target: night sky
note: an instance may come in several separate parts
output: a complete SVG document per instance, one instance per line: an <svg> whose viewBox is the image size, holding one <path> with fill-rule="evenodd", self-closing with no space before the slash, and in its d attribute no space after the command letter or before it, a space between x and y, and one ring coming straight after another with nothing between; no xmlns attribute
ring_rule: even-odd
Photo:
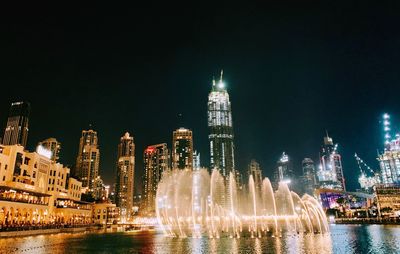
<svg viewBox="0 0 400 254"><path fill-rule="evenodd" d="M4 128L11 101L27 100L32 104L28 149L32 151L38 142L51 136L62 142L61 162L67 165L74 165L81 131L91 124L98 133L101 152L100 171L107 185L114 182L117 145L121 136L127 131L134 135L136 147L136 189L140 192L140 177L143 171L143 149L148 145L165 142L171 146L173 130L182 126L192 129L194 134L194 146L201 154L202 166L209 166L207 127L207 101L212 79L223 69L232 104L237 166L243 173L252 157L260 162L265 175L270 176L281 153L286 151L293 161L296 171L301 171L301 160L308 156L318 162L318 154L326 129L339 145L348 189L354 191L357 187L358 167L352 155L356 152L372 167L377 169L376 150L382 148L382 134L379 119L383 112L391 113L395 125L400 126L400 35L399 31L400 19L398 6L382 5L368 5L364 2L341 1L324 1L319 5L297 1L271 1L266 5L215 5L170 7L162 6L139 7L113 6L29 6L3 10L1 26L0 55L0 123Z"/></svg>

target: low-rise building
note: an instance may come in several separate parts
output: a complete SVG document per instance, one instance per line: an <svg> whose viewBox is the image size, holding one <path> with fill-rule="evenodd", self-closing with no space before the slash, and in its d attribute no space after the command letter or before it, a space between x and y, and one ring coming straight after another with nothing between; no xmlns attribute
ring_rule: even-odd
<svg viewBox="0 0 400 254"><path fill-rule="evenodd" d="M374 193L376 200L377 205L379 214L380 216L385 217L400 216L400 185L394 184L389 184L383 185L376 185L374 188Z"/></svg>
<svg viewBox="0 0 400 254"><path fill-rule="evenodd" d="M51 159L51 153L48 153L42 148L36 152L29 152L24 150L24 147L18 145L6 146L0 145L0 224L5 225L65 223L75 224L90 223L92 216L92 209L91 204L80 201L80 192L82 187L82 183L75 179L70 177L70 169L56 162Z"/></svg>
<svg viewBox="0 0 400 254"><path fill-rule="evenodd" d="M93 223L98 224L104 225L107 224L117 224L119 221L119 209L116 205L109 202L102 202L104 203L99 203L93 204L93 209L92 213L93 217L92 216Z"/></svg>

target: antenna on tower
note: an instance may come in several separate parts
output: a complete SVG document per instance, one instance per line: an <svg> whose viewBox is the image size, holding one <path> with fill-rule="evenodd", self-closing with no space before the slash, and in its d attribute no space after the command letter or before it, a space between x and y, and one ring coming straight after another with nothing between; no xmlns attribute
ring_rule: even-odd
<svg viewBox="0 0 400 254"><path fill-rule="evenodd" d="M220 80L222 83L223 75L223 69L221 69Z"/></svg>

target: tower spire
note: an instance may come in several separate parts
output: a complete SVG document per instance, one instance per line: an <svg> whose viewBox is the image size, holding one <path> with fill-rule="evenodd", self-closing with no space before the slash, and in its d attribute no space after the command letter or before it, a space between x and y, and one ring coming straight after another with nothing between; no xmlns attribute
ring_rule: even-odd
<svg viewBox="0 0 400 254"><path fill-rule="evenodd" d="M223 79L223 69L221 69L220 80L221 83Z"/></svg>

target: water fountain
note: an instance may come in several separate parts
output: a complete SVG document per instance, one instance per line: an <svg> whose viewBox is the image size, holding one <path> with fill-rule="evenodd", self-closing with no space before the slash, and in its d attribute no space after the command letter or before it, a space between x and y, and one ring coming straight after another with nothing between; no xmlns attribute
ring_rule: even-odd
<svg viewBox="0 0 400 254"><path fill-rule="evenodd" d="M156 207L157 219L164 233L169 236L180 237L190 236L195 238L207 235L211 238L218 238L225 236L239 238L243 236L258 237L265 235L276 237L281 236L283 231L323 233L329 231L326 217L322 208L316 199L307 194L300 198L295 192L290 191L286 183L279 183L278 189L274 192L270 181L266 177L258 187L250 175L248 189L239 190L232 172L226 179L216 170L209 174L207 170L203 169L198 171L176 170L165 172L158 186L156 198Z"/></svg>

